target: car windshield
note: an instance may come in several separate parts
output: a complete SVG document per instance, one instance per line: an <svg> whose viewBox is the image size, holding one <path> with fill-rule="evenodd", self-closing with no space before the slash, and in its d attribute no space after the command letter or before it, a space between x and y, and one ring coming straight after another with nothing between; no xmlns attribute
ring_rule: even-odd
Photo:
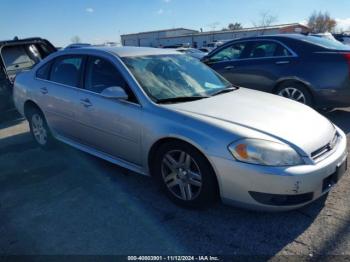
<svg viewBox="0 0 350 262"><path fill-rule="evenodd" d="M150 97L152 99L157 102L157 101L181 98L202 97L204 98L215 94L231 86L231 84L208 67L196 59L189 57L190 56L171 54L173 55L159 55L149 56L127 57L123 58L123 61L135 77L141 86Z"/></svg>
<svg viewBox="0 0 350 262"><path fill-rule="evenodd" d="M319 46L327 48L327 49L338 50L350 51L350 46L342 44L341 42L335 40L331 40L327 38L321 37L312 36L308 36L303 39L303 40L310 43L315 44Z"/></svg>

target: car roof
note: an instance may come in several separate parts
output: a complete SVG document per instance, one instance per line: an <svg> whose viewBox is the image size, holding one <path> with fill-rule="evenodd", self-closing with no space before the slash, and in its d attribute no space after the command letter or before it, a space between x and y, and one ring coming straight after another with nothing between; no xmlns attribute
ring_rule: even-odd
<svg viewBox="0 0 350 262"><path fill-rule="evenodd" d="M126 57L143 56L158 55L177 54L181 54L175 50L167 49L156 48L140 47L119 47L97 46L92 46L90 47L83 47L78 49L81 50L98 50L108 52L120 57Z"/></svg>
<svg viewBox="0 0 350 262"><path fill-rule="evenodd" d="M301 34L277 34L273 35L263 35L251 37L246 37L242 38L234 39L228 42L231 42L241 40L249 40L266 39L275 39L290 38L299 40L306 39L310 36L302 34ZM227 41L225 44L228 43Z"/></svg>
<svg viewBox="0 0 350 262"><path fill-rule="evenodd" d="M20 39L16 37L14 39L10 40L1 40L0 42L0 46L9 45L19 44L34 43L50 43L48 44L52 45L48 40L41 38L37 37L29 38Z"/></svg>

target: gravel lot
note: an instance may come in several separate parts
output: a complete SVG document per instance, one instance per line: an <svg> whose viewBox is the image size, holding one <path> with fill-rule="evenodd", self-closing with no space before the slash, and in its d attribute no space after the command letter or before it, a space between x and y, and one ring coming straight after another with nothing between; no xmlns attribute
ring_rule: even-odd
<svg viewBox="0 0 350 262"><path fill-rule="evenodd" d="M32 142L26 121L11 118L0 124L0 254L120 254L127 255L166 254L207 254L220 255L224 254L261 255L270 256L296 254L310 256L316 256L320 254L350 254L350 178L348 173L328 196L300 210L284 213L258 213L227 206L219 203L211 209L197 211L182 209L174 205L161 194L150 178L139 176L109 163L65 146L60 146L57 150L48 152L42 151ZM345 131L350 139L350 109L338 109L326 115Z"/></svg>

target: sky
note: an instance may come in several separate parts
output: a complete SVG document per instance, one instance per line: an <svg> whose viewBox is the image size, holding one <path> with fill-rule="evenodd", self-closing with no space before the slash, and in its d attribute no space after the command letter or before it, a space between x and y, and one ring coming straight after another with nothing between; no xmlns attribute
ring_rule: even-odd
<svg viewBox="0 0 350 262"><path fill-rule="evenodd" d="M305 22L313 11L328 11L333 18L337 19L340 29L350 29L350 0L220 0L45 0L0 0L1 5L0 12L0 40L11 39L15 36L21 38L38 36L49 40L57 46L64 46L71 43L71 39L78 35L82 42L98 44L110 41L119 43L121 34L181 27L198 30L202 27L204 31L222 28L233 22L239 22L245 27L251 27L258 21L262 13L267 12L277 17L276 24L299 22Z"/></svg>

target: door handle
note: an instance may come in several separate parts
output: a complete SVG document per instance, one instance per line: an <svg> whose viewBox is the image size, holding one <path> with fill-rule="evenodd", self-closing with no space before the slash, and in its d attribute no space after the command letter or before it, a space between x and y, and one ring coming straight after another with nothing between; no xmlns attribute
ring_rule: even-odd
<svg viewBox="0 0 350 262"><path fill-rule="evenodd" d="M83 106L87 108L92 106L92 104L88 98L84 99L81 99L80 101Z"/></svg>
<svg viewBox="0 0 350 262"><path fill-rule="evenodd" d="M40 92L43 94L47 94L48 93L48 89L45 87L41 88L40 87Z"/></svg>
<svg viewBox="0 0 350 262"><path fill-rule="evenodd" d="M277 61L276 63L277 65L284 64L288 64L291 62L289 61Z"/></svg>
<svg viewBox="0 0 350 262"><path fill-rule="evenodd" d="M226 70L231 70L235 68L235 66L227 66L223 68Z"/></svg>

